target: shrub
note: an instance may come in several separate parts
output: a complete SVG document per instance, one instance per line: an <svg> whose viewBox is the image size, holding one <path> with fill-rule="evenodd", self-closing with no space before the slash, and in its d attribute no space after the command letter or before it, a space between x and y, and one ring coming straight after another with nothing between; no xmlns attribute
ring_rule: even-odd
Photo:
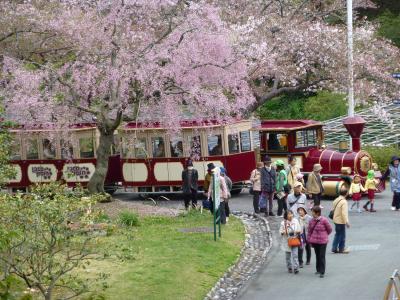
<svg viewBox="0 0 400 300"><path fill-rule="evenodd" d="M127 211L122 211L119 215L119 222L124 225L127 226L131 227L140 225L139 224L139 218L137 214L133 212Z"/></svg>
<svg viewBox="0 0 400 300"><path fill-rule="evenodd" d="M392 155L396 155L400 156L400 150L398 147L394 146L376 147L378 146L368 146L363 148L363 150L367 151L372 157L373 158L373 162L378 164L378 167L381 172L384 172L387 168L387 167L390 162Z"/></svg>

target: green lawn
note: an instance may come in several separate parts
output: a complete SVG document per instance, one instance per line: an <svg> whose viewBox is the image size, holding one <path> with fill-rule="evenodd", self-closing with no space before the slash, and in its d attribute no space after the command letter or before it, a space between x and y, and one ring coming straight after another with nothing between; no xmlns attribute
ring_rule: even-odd
<svg viewBox="0 0 400 300"><path fill-rule="evenodd" d="M125 229L120 229L110 236L101 238L99 247L110 250L111 258L104 261L94 261L84 273L101 271L111 275L107 282L109 286L105 291L98 293L106 299L202 299L225 271L237 259L244 240L244 228L239 220L231 218L229 224L222 227L222 238L215 243L212 233L187 233L179 232L178 228L212 227L212 217L209 212L200 213L196 211L175 218L159 217L148 217L140 219L140 226L131 228L131 238L126 238ZM123 261L114 257L112 249L117 246L122 253L132 254L134 258ZM88 299L87 295L82 299Z"/></svg>

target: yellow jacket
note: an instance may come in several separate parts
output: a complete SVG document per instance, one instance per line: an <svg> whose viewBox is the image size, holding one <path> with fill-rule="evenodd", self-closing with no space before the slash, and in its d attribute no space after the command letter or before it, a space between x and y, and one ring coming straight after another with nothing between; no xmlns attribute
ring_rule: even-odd
<svg viewBox="0 0 400 300"><path fill-rule="evenodd" d="M376 186L378 182L374 179L367 179L365 185L365 189L367 190L371 189L372 190L376 190Z"/></svg>
<svg viewBox="0 0 400 300"><path fill-rule="evenodd" d="M349 195L353 195L355 193L365 192L366 190L361 183L356 183L352 182L349 191Z"/></svg>
<svg viewBox="0 0 400 300"><path fill-rule="evenodd" d="M336 224L347 224L349 220L348 219L348 203L345 197L341 196L339 196L339 197L335 199L332 205L332 209L336 208L335 209L334 213L333 222Z"/></svg>

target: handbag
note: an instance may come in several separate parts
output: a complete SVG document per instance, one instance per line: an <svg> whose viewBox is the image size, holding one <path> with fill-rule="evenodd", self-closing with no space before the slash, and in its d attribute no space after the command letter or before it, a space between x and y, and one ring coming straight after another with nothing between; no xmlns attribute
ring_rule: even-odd
<svg viewBox="0 0 400 300"><path fill-rule="evenodd" d="M337 206L342 200L341 199L329 213L328 217L331 219L335 218L334 217L334 213Z"/></svg>
<svg viewBox="0 0 400 300"><path fill-rule="evenodd" d="M288 247L299 247L301 245L301 241L299 237L298 236L294 236L292 237L288 237L287 241L288 243ZM285 221L285 225L286 235L288 235L287 226Z"/></svg>
<svg viewBox="0 0 400 300"><path fill-rule="evenodd" d="M278 193L277 192L276 196L279 200L283 199L286 195L285 192L282 191Z"/></svg>

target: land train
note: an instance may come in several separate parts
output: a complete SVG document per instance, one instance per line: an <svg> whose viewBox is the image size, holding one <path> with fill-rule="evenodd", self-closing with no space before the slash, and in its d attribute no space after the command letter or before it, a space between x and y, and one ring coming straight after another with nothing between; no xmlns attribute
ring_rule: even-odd
<svg viewBox="0 0 400 300"><path fill-rule="evenodd" d="M261 160L265 155L269 155L273 161L280 159L287 160L289 155L297 158L297 164L306 176L312 171L313 164L318 163L322 165L323 184L327 195L335 195L342 185L347 185L355 173L365 176L372 165L372 158L368 153L360 149L360 137L364 124L361 118L356 117L346 119L344 123L353 140L353 148L344 152L336 151L325 147L323 141L323 128L322 123L310 120L269 120L258 122L247 120L239 120L227 123L182 121L178 133L174 133L158 124L126 123L117 130L109 162L109 168L105 183L106 190L112 194L119 186L136 193L146 194L155 193L179 193L181 189L181 173L188 158L191 158L199 174L200 187L202 186L207 169L207 164L212 163L217 166L224 166L234 184L232 193L239 193L249 178L250 173L255 167L256 161ZM8 189L26 189L32 184L62 180L72 186L77 184L86 185L95 171L96 159L96 147L99 137L95 124L86 123L73 126L68 130L68 134L62 134L50 129L28 129L23 127L12 129L13 142L11 163L15 169L15 176L8 183ZM376 177L381 176L377 170ZM385 186L379 186L381 191Z"/></svg>

